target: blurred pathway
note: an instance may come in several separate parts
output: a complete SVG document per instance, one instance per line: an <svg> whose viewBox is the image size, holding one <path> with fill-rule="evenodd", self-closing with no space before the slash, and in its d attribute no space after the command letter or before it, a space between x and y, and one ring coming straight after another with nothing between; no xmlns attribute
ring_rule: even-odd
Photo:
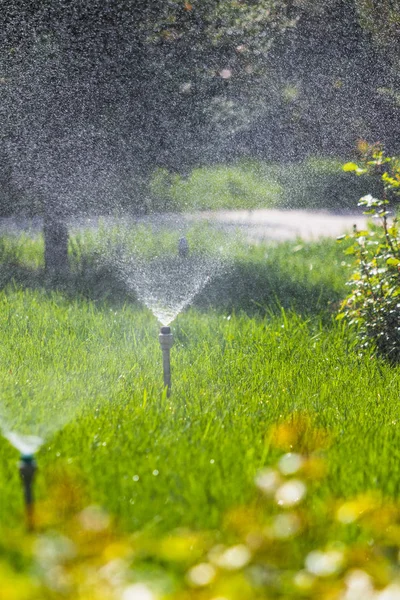
<svg viewBox="0 0 400 600"><path fill-rule="evenodd" d="M295 239L299 237L308 241L324 237L337 237L352 230L354 223L360 229L365 229L367 221L365 216L358 214L345 214L339 215L321 211L258 209L250 211L246 210L206 212L197 213L189 218L197 219L205 219L217 222L225 226L241 230L249 241L256 242L271 240L277 240L281 241Z"/></svg>
<svg viewBox="0 0 400 600"><path fill-rule="evenodd" d="M243 233L246 239L254 243L271 240L282 241L294 239L299 237L307 241L325 237L336 237L351 230L355 223L359 229L365 229L367 220L362 214L337 214L321 211L285 210L269 209L252 210L207 211L188 215L176 214L157 215L156 219L159 224L168 223L173 227L183 220L207 220L218 223L226 229ZM12 217L0 219L0 233L12 233L17 234L23 231L32 234L40 233L42 226L41 218L29 219ZM79 218L70 220L70 228L72 232L82 231L86 229L97 229L100 219L95 218ZM129 217L121 218L105 217L101 219L104 224L114 225L141 222L145 223L154 222L154 215L140 218Z"/></svg>

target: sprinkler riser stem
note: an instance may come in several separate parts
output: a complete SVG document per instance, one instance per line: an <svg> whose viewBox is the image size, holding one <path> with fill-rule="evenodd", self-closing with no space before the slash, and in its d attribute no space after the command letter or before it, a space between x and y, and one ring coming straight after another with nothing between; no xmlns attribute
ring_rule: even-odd
<svg viewBox="0 0 400 600"><path fill-rule="evenodd" d="M34 505L33 484L37 468L36 464L33 457L22 457L19 466L19 472L23 487L27 530L32 531L34 527Z"/></svg>
<svg viewBox="0 0 400 600"><path fill-rule="evenodd" d="M163 367L164 387L167 388L167 396L169 396L171 391L171 375L170 354L170 350L173 345L173 334L171 333L169 328L163 327L159 335L159 342L162 350L163 358Z"/></svg>

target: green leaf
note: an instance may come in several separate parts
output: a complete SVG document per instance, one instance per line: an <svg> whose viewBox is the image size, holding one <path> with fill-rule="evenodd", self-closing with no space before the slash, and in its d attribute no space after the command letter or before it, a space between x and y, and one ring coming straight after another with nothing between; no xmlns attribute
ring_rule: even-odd
<svg viewBox="0 0 400 600"><path fill-rule="evenodd" d="M344 170L342 171L348 172L357 171L359 168L357 164L353 162L347 162L349 163L345 163L342 168Z"/></svg>
<svg viewBox="0 0 400 600"><path fill-rule="evenodd" d="M382 180L394 187L399 187L400 185L400 181L392 177L386 172L382 175Z"/></svg>
<svg viewBox="0 0 400 600"><path fill-rule="evenodd" d="M360 167L355 163L351 162L347 162L349 163L344 164L342 168L344 172L353 172L357 174L357 175L361 175L367 173L369 169Z"/></svg>
<svg viewBox="0 0 400 600"><path fill-rule="evenodd" d="M400 260L393 257L389 258L388 258L386 262L387 264L392 266L396 266L400 264Z"/></svg>
<svg viewBox="0 0 400 600"><path fill-rule="evenodd" d="M373 208L378 207L385 203L385 202L372 196L373 195L369 194L367 195L362 197L359 201L359 205L361 206L365 206L369 208Z"/></svg>

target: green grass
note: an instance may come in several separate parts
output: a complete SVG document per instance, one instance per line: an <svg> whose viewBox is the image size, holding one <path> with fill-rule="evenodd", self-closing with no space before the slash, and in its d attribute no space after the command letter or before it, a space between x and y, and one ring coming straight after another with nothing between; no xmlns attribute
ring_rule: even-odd
<svg viewBox="0 0 400 600"><path fill-rule="evenodd" d="M71 239L71 274L54 289L43 273L43 238L5 238L1 240L0 290L0 421L3 428L46 437L37 457L36 497L42 521L40 536L24 537L23 501L17 466L18 453L4 437L0 437L1 466L0 471L0 575L6 600L36 600L40 597L58 598L65 568L71 572L72 587L62 590L63 598L77 598L86 585L95 599L105 597L103 574L113 565L119 578L129 563L128 583L141 580L173 593L174 600L193 596L177 593L187 585L186 570L199 561L208 561L207 551L217 543L247 543L247 535L261 530L266 547L254 553L251 569L276 563L280 579L263 582L273 597L298 598L287 588L292 570L302 570L307 553L339 539L344 544L370 542L372 521L385 532L384 544L393 544L391 530L371 516L364 530L353 524L341 530L336 519L337 498L352 498L373 489L394 500L400 494L399 429L400 369L355 349L353 333L334 318L336 304L345 294L349 270L341 245L329 240L306 244L300 241L249 247L242 243L230 246L231 263L173 323L175 343L172 349L172 394L168 398L162 385L162 361L156 320L123 283L113 261L122 240L134 252L141 249L151 259L154 255L154 239L142 229L129 233L113 230ZM308 495L296 513L304 528L298 536L270 544L268 529L279 511L274 500L260 500L253 481L264 466L275 465L282 453L271 435L271 428L296 416L308 424L299 444L290 449L304 453L320 430L325 441L318 454L326 460L327 474L321 480L305 475ZM264 598L256 583L250 592L238 572L219 575L212 597ZM88 532L82 524L82 507L99 504L116 522L111 531ZM397 519L386 501L387 513L375 504L380 519ZM176 238L169 233L163 241L165 253L176 247ZM360 564L356 553L353 568L370 568L368 549ZM386 585L387 576L374 571L379 587ZM73 540L78 555L63 556ZM47 579L54 565L61 565L55 580ZM188 536L185 528L212 533ZM366 500L360 499L355 510L363 510ZM200 234L191 241L206 246ZM109 596L120 590L116 579ZM282 515L293 515L293 509L282 508Z"/></svg>
<svg viewBox="0 0 400 600"><path fill-rule="evenodd" d="M345 282L350 270L348 262L344 260L343 247L333 240L325 239L320 241L307 244L301 241L289 242L237 248L230 268L222 275L214 279L195 301L195 305L204 308L214 308L237 312L244 311L250 315L265 315L272 311L279 312L281 307L293 310L302 315L318 315L329 320L337 302L346 294Z"/></svg>
<svg viewBox="0 0 400 600"><path fill-rule="evenodd" d="M1 291L0 363L2 419L21 432L49 436L38 457L41 471L38 477L38 496L45 496L48 475L59 464L75 467L85 481L91 501L103 505L128 531L145 528L166 530L183 525L199 528L218 527L226 510L252 497L254 476L258 469L276 459L276 453L265 443L268 427L296 411L304 412L331 434L333 442L328 452L330 475L320 492L350 495L378 485L385 494L399 493L398 438L400 371L379 361L357 356L350 333L334 320L332 305L344 294L347 271L340 246L331 240L310 244L298 242L248 248L238 245L229 269L200 294L194 308L179 316L174 325L175 345L172 351L173 395L168 399L162 391L161 355L157 338L158 326L153 316L126 295L124 304L109 281L113 294L92 301L83 293L93 266L89 260L83 270L59 292L43 289L38 258L42 243L40 239L20 246L16 240L11 262L3 261L3 271L21 269L20 279ZM2 524L20 523L21 500L16 463L17 453L5 439L0 440L3 462L0 478ZM97 245L90 237L87 251L81 239L79 261ZM31 269L25 286L21 275Z"/></svg>
<svg viewBox="0 0 400 600"><path fill-rule="evenodd" d="M246 244L241 236L236 237L234 232L224 233L208 228L206 224L195 225L188 230L188 238L191 247L210 256L213 252L226 263L225 269L214 278L194 300L195 306L202 310L214 309L226 312L243 311L250 315L264 315L271 310L292 309L303 315L321 314L332 309L337 302L346 295L345 282L349 273L349 266L343 253L344 247L334 240L326 239L307 244L301 241L268 244L255 246ZM179 235L168 230L163 232L161 242L159 234L140 226L132 230L104 227L97 233L89 232L71 237L70 244L71 274L57 283L59 290L72 299L79 297L99 301L108 301L113 307L136 301L134 290L128 285L119 267L120 251L133 256L152 258L162 248L163 253L176 252ZM6 236L0 240L0 283L2 287L13 284L25 289L53 289L53 282L46 280L43 261L43 240L41 235L35 238Z"/></svg>
<svg viewBox="0 0 400 600"><path fill-rule="evenodd" d="M38 481L39 497L46 494L46 477L60 464L74 466L85 480L91 501L101 504L129 530L146 528L167 530L184 525L197 528L218 527L226 510L252 497L254 475L260 467L275 460L277 454L265 444L268 427L296 411L304 412L332 435L332 445L327 452L330 474L320 492L348 496L378 486L387 495L399 494L400 470L398 458L400 409L398 402L400 371L378 361L358 357L345 331L338 323L324 328L317 319L307 321L293 314L254 319L244 315L227 318L214 311L202 315L194 310L180 316L174 326L175 344L172 352L173 392L169 399L162 392L161 356L157 338L157 324L146 311L128 307L118 310L65 300L61 295L7 290L2 293L1 356L2 402L7 401L10 425L23 426L25 418L16 407L21 389L28 388L27 405L37 405L37 422L31 424L30 432L43 434L47 423L51 434L38 456L40 470ZM16 462L18 453L4 439L0 440L3 463L0 475L2 525L20 522L21 502ZM52 433L61 415L73 420L58 432ZM55 384L52 395L49 383Z"/></svg>

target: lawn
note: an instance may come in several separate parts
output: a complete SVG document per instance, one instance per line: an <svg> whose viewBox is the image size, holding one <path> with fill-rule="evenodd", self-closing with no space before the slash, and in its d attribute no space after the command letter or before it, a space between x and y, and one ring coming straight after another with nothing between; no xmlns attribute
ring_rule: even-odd
<svg viewBox="0 0 400 600"><path fill-rule="evenodd" d="M315 488L310 503L313 507L332 502L332 498L351 498L376 488L387 498L396 498L400 492L399 369L354 348L354 334L334 318L337 303L346 293L344 284L349 271L340 247L334 240L305 244L299 241L277 245L236 248L231 268L216 278L172 325L176 343L171 351L173 386L169 399L163 389L157 319L113 280L92 294L88 286L88 273L81 270L59 290L46 289L39 258L41 239L29 243L6 239L2 273L4 287L0 293L0 374L2 382L0 417L3 427L44 437L44 444L37 454L38 468L36 494L41 513L41 536L49 530L43 506L51 513L58 501L65 512L56 525L62 531L75 507L98 505L112 517L118 535L140 535L160 540L183 528L196 532L212 531L216 540L235 539L227 524L227 517L237 506L251 506L257 497L255 478L261 469L275 464L282 454L282 446L275 443L270 429L297 418L305 431L286 450L324 459L326 473ZM30 562L15 540L8 546L11 530L18 541L23 539L23 505L17 466L18 453L5 438L0 438L0 530L4 533L0 551L4 563L23 573ZM318 542L319 533L304 542L307 548ZM160 567L160 556L148 563ZM37 598L26 593L14 598ZM324 433L315 442L315 431ZM52 590L49 599L61 592Z"/></svg>

